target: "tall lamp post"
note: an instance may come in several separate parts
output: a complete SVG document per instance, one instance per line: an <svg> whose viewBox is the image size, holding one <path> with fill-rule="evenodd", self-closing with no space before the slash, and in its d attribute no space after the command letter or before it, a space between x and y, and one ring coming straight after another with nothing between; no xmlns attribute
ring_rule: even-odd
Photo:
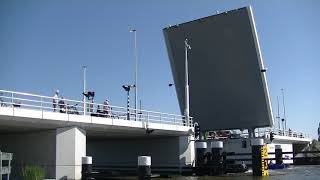
<svg viewBox="0 0 320 180"><path fill-rule="evenodd" d="M134 33L134 50L135 66L135 80L134 84L135 88L135 121L137 118L137 110L138 94L138 86L137 82L138 76L138 60L137 43L137 30L135 29L131 29L130 32Z"/></svg>
<svg viewBox="0 0 320 180"><path fill-rule="evenodd" d="M87 66L83 66L83 115L86 115L86 95L85 97L86 91L86 72Z"/></svg>
<svg viewBox="0 0 320 180"><path fill-rule="evenodd" d="M283 88L281 89L282 95L283 100L282 98L283 102L283 115L284 117L283 116L284 122L284 132L287 128L287 122L286 113L285 102L285 98L284 89Z"/></svg>
<svg viewBox="0 0 320 180"><path fill-rule="evenodd" d="M187 122L186 123L188 127L189 125L189 90L188 73L188 50L192 48L191 47L188 43L188 39L185 39L184 44L185 42L185 110L184 114L185 112L185 117Z"/></svg>
<svg viewBox="0 0 320 180"><path fill-rule="evenodd" d="M280 113L279 100L279 96L277 96L277 118L276 116L278 123L278 129L281 130L280 119Z"/></svg>

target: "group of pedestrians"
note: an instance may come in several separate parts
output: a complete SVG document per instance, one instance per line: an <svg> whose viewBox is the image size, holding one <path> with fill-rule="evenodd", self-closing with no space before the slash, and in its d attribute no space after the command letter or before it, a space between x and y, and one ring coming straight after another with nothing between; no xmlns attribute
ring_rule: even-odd
<svg viewBox="0 0 320 180"><path fill-rule="evenodd" d="M95 114L93 111L93 105L91 102L90 106L92 106L92 110L90 110L91 114L91 115L95 116L104 117L111 117L111 110L110 103L108 99L106 99L103 104L104 105L97 105L97 108ZM56 90L54 95L52 99L53 101L53 112L57 112L59 106L59 112L62 113L66 113L67 108L68 108L66 103L65 102L63 97L59 97L60 90Z"/></svg>
<svg viewBox="0 0 320 180"><path fill-rule="evenodd" d="M95 115L99 117L111 117L111 108L109 102L109 101L110 100L106 99L103 104L102 107L102 109L100 105L97 105L97 110Z"/></svg>

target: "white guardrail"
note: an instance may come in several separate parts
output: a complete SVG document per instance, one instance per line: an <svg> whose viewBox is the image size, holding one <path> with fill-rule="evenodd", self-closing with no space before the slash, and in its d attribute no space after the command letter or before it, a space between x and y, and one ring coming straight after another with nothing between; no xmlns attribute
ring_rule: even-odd
<svg viewBox="0 0 320 180"><path fill-rule="evenodd" d="M257 137L265 137L267 135L269 137L270 137L270 133L274 133L272 134L282 136L288 137L305 138L311 138L311 136L309 134L291 130L286 130L284 131L280 129L274 128L257 128L257 131L255 133ZM241 131L240 136L245 137L249 137L249 136L248 132L242 132Z"/></svg>
<svg viewBox="0 0 320 180"><path fill-rule="evenodd" d="M9 107L16 108L33 109L43 111L49 111L59 113L65 113L70 114L91 116L135 121L139 121L155 123L175 125L186 126L193 127L193 119L191 116L188 121L187 121L185 116L174 114L165 113L138 109L115 106L107 104L103 104L86 102L84 107L84 102L75 100L65 99L60 98L56 99L52 97L38 95L26 93L9 91L4 90L0 90L0 107Z"/></svg>
<svg viewBox="0 0 320 180"><path fill-rule="evenodd" d="M290 137L305 138L310 138L311 136L309 134L303 133L296 131L290 130L292 129L287 130L283 130L275 128L274 129L270 129L268 130L271 134L271 132L275 134L273 135L285 136Z"/></svg>
<svg viewBox="0 0 320 180"><path fill-rule="evenodd" d="M274 133L272 134L276 135L289 137L304 138L310 138L311 136L309 134L296 131L291 130L291 129L283 131L283 130L276 128L258 128L258 131L256 132L259 138L260 137L265 136L266 134L270 135L270 133Z"/></svg>
<svg viewBox="0 0 320 180"><path fill-rule="evenodd" d="M11 171L11 165L12 155L13 157L12 153L1 152L0 150L0 178L1 180L3 179L3 175L6 175L6 180L9 180L10 175ZM3 161L8 161L5 163L3 163ZM3 165L6 164L6 166Z"/></svg>

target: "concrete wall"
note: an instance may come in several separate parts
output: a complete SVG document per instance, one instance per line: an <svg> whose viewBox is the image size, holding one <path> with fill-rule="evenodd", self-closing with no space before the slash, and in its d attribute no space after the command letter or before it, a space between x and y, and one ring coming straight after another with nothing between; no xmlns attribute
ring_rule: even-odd
<svg viewBox="0 0 320 180"><path fill-rule="evenodd" d="M151 156L152 162L152 166L179 166L179 137L169 137L165 138L129 139L87 139L87 156L93 156L93 165L120 166L137 166L137 157L143 155Z"/></svg>
<svg viewBox="0 0 320 180"><path fill-rule="evenodd" d="M192 136L183 136L179 137L179 153L180 163L181 167L187 166L191 166L194 167L195 165L195 148L194 137Z"/></svg>
<svg viewBox="0 0 320 180"><path fill-rule="evenodd" d="M13 153L12 172L11 179L21 179L22 168L21 170L22 165L39 165L45 168L46 174L46 178L55 178L55 166L56 156L55 152L56 148L56 130L50 130L48 131L40 131L28 133L21 133L0 135L0 147L1 151Z"/></svg>

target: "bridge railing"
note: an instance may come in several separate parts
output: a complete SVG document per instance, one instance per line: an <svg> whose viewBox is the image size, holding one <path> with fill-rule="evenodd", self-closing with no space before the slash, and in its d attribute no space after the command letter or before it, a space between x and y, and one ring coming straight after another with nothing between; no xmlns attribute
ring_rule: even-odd
<svg viewBox="0 0 320 180"><path fill-rule="evenodd" d="M283 131L282 129L274 128L266 128L264 129L259 131L259 136L266 134L274 133L272 134L276 135L289 137L304 138L310 138L310 135L309 134L296 131L289 129L291 130L287 130Z"/></svg>
<svg viewBox="0 0 320 180"><path fill-rule="evenodd" d="M308 138L312 137L308 134L296 131L290 130L283 131L283 130L275 128L257 128L257 132L256 130L255 135L258 137L263 137L267 136L270 137L270 133L274 133L272 134L276 135L290 137L304 138ZM249 136L248 132L242 132L241 131L240 136L245 137L249 137Z"/></svg>
<svg viewBox="0 0 320 180"><path fill-rule="evenodd" d="M2 90L0 90L0 107L21 108L28 109L32 109L36 110L70 114L92 116L126 120L165 124L173 125L188 126L193 127L193 119L191 116L188 121L185 116L160 112L138 109L116 106L104 103L103 104L88 102L84 103L83 101L73 100L64 98L60 98L56 99L54 97L44 96L34 94L18 92Z"/></svg>
<svg viewBox="0 0 320 180"><path fill-rule="evenodd" d="M267 129L267 132L271 133L271 132L276 135L291 137L304 138L310 138L310 135L305 133L300 132L289 129L290 130L283 130L276 128L272 128L274 129Z"/></svg>

